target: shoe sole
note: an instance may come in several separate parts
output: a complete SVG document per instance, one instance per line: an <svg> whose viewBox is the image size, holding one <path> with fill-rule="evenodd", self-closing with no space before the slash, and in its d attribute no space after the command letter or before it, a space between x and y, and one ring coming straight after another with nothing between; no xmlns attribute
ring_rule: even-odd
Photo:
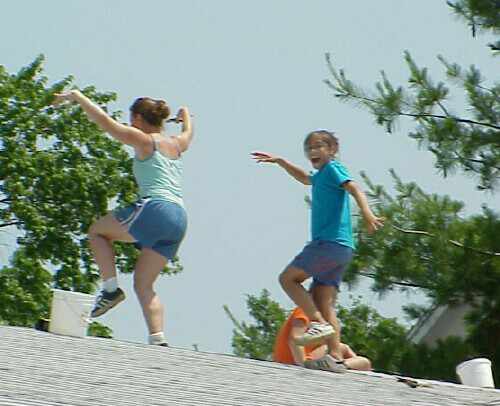
<svg viewBox="0 0 500 406"><path fill-rule="evenodd" d="M313 336L313 337L308 338L303 336L298 338L294 340L297 345L301 345L301 346L317 344L321 342L330 337L335 335L335 331L331 331L331 332Z"/></svg>
<svg viewBox="0 0 500 406"><path fill-rule="evenodd" d="M348 370L344 363L339 362L338 364L334 361L332 362L324 360L323 361L317 360L313 361L310 361L309 365L306 367L310 369L326 371L336 373L344 373Z"/></svg>
<svg viewBox="0 0 500 406"><path fill-rule="evenodd" d="M116 306L124 300L125 298L124 296L120 296L118 299L109 306L105 308L103 308L98 311L91 313L91 318L96 318L101 316Z"/></svg>

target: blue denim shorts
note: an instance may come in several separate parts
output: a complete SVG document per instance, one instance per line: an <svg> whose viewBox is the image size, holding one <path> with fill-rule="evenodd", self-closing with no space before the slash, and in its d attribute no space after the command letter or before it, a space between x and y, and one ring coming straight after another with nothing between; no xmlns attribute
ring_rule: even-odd
<svg viewBox="0 0 500 406"><path fill-rule="evenodd" d="M353 248L339 244L335 242L329 241L314 240L305 246L301 253L297 255L289 265L301 269L313 278L313 284L325 285L330 286L334 286L338 289L342 279L343 274L352 259L353 253Z"/></svg>
<svg viewBox="0 0 500 406"><path fill-rule="evenodd" d="M142 198L132 204L124 207L115 209L113 212L114 217L123 225L127 228L129 233L136 241L136 245L139 249L146 248L151 248L156 252L170 260L174 258L184 237L187 226L187 216L184 208L175 203L160 199L150 198Z"/></svg>

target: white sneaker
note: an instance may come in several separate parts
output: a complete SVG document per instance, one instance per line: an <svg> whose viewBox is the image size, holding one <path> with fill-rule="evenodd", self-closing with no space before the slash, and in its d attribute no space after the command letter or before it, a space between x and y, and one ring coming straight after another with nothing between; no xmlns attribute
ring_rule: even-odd
<svg viewBox="0 0 500 406"><path fill-rule="evenodd" d="M299 345L308 345L320 342L329 337L334 335L335 333L333 326L327 323L311 322L311 324L303 335L296 338L295 343Z"/></svg>
<svg viewBox="0 0 500 406"><path fill-rule="evenodd" d="M343 373L348 369L344 363L344 361L339 361L330 355L328 354L316 360L309 360L305 362L304 367L311 369L327 371L339 373Z"/></svg>

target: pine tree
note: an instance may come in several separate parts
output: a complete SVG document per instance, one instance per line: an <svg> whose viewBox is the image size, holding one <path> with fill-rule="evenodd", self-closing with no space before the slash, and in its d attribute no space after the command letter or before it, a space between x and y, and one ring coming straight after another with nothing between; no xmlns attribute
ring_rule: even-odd
<svg viewBox="0 0 500 406"><path fill-rule="evenodd" d="M352 283L361 275L374 278L373 289L381 293L394 289L420 289L431 301L431 307L466 302L474 309L467 318L468 334L467 341L472 355L482 355L492 359L496 383L500 381L500 353L498 343L500 334L500 215L487 207L483 207L482 212L468 217L462 215L463 204L449 197L426 193L424 189L413 183L405 183L392 171L396 192L396 196L390 196L382 186L375 185L364 175L370 195L376 204L379 215L386 217L386 227L372 237L361 235L356 257L346 279ZM325 57L332 77L325 81L339 100L353 103L369 111L380 126L392 133L398 120L412 120L416 126L407 136L416 140L419 147L427 148L435 157L435 166L445 178L456 171L473 175L477 181L477 189L494 193L498 191L500 176L500 82L488 86L479 69L473 65L466 69L439 56L449 82L464 90L468 105L465 113L454 113L449 101L451 90L447 83L433 81L427 69L419 67L408 52L404 52L409 71L408 86L394 86L383 72L381 80L372 92L362 89L350 80L344 71L335 67L329 55ZM498 33L500 28L499 1L481 0L447 2L453 10L470 24L474 35L479 29ZM455 364L464 360L455 358ZM412 311L415 316L423 312Z"/></svg>

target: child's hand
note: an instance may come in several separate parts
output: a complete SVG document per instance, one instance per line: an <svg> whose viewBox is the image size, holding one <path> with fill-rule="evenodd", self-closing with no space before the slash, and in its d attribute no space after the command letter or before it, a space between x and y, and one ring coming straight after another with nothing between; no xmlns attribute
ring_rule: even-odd
<svg viewBox="0 0 500 406"><path fill-rule="evenodd" d="M251 154L253 159L258 163L279 163L279 162L281 158L271 154L263 152L252 152Z"/></svg>
<svg viewBox="0 0 500 406"><path fill-rule="evenodd" d="M367 225L368 231L371 234L378 230L379 228L383 227L383 223L385 219L377 217L371 213L371 214L365 217L365 221Z"/></svg>

